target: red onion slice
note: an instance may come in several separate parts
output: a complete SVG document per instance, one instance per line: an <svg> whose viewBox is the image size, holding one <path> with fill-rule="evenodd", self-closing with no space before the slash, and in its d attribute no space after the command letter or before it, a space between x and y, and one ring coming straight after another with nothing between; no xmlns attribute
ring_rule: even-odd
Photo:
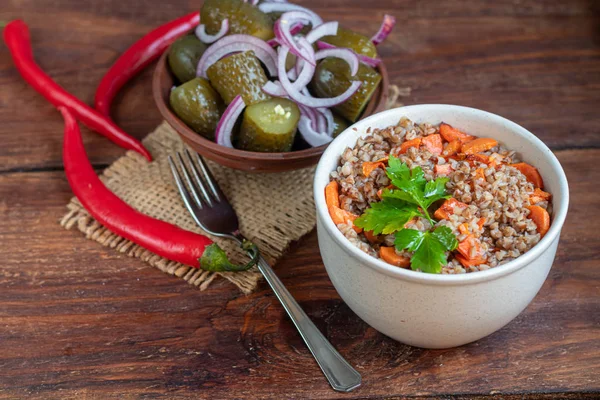
<svg viewBox="0 0 600 400"><path fill-rule="evenodd" d="M310 43L314 43L321 38L325 36L333 36L337 35L339 24L338 22L327 22L311 30L306 36L306 40Z"/></svg>
<svg viewBox="0 0 600 400"><path fill-rule="evenodd" d="M339 58L347 62L350 67L351 72L351 76L355 76L358 72L359 66L359 59L357 55L352 50L345 48L336 48L332 49L326 49L318 51L315 55L316 60L320 60L328 57L332 57Z"/></svg>
<svg viewBox="0 0 600 400"><path fill-rule="evenodd" d="M277 41L282 45L284 45L290 48L291 53L299 57L312 64L315 64L315 60L300 47L296 39L290 30L299 24L305 25L310 23L310 15L302 11L285 12L274 24L274 31Z"/></svg>
<svg viewBox="0 0 600 400"><path fill-rule="evenodd" d="M237 34L224 37L215 43L206 50L198 63L197 72L197 76L207 78L206 72L209 67L224 57L236 52L253 51L256 56L265 66L271 76L277 76L278 71L277 64L277 52L264 41L253 36L247 35Z"/></svg>
<svg viewBox="0 0 600 400"><path fill-rule="evenodd" d="M375 68L380 64L382 60L377 58L373 58L366 56L358 54L354 52L358 58L360 62L371 67ZM322 50L336 49L337 47L325 42L319 41L317 43L319 49Z"/></svg>
<svg viewBox="0 0 600 400"><path fill-rule="evenodd" d="M211 35L206 32L206 26L203 24L201 24L196 28L195 33L199 40L205 43L210 44L215 42L225 36L229 30L229 21L227 18L222 21L220 31L214 35Z"/></svg>
<svg viewBox="0 0 600 400"><path fill-rule="evenodd" d="M275 2L264 3L264 2L257 6L262 11L266 13L278 12L282 12L286 13L292 11L302 11L310 16L310 22L313 28L317 27L323 23L323 21L320 16L319 16L311 10L307 8L298 5L286 3L273 3Z"/></svg>
<svg viewBox="0 0 600 400"><path fill-rule="evenodd" d="M302 94L290 81L285 70L285 61L290 50L287 46L282 46L279 48L278 59L278 71L281 84L289 97L298 103L313 108L328 108L342 103L346 101L356 93L362 84L360 81L354 81L346 91L340 95L332 98L315 98L309 95Z"/></svg>
<svg viewBox="0 0 600 400"><path fill-rule="evenodd" d="M318 132L313 129L311 120L308 116L302 115L299 122L298 127L302 137L304 138L307 143L313 147L318 147L330 143L333 139L328 135L324 133L323 134Z"/></svg>
<svg viewBox="0 0 600 400"><path fill-rule="evenodd" d="M323 115L326 120L327 124L327 129L326 133L331 137L333 137L333 135L335 128L335 122L333 116L333 114L330 109L326 108L319 108L317 111Z"/></svg>
<svg viewBox="0 0 600 400"><path fill-rule="evenodd" d="M218 124L215 134L216 141L219 145L231 148L233 148L233 146L231 138L233 129L239 117L244 110L246 106L241 96L237 95L229 105L222 116Z"/></svg>
<svg viewBox="0 0 600 400"><path fill-rule="evenodd" d="M389 35L393 29L396 23L396 18L390 15L386 14L384 16L382 24L379 30L371 39L374 45L378 45L386 39Z"/></svg>
<svg viewBox="0 0 600 400"><path fill-rule="evenodd" d="M294 24L290 29L290 33L292 36L297 34L298 33L303 29L304 25L305 24L299 23ZM267 42L271 47L275 47L281 44L277 38L274 38L267 41Z"/></svg>

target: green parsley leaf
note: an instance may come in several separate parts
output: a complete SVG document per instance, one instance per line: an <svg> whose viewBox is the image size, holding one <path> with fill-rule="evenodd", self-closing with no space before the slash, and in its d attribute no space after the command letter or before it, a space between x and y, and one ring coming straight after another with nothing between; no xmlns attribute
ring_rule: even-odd
<svg viewBox="0 0 600 400"><path fill-rule="evenodd" d="M430 232L424 232L422 243L413 254L411 258L411 268L415 270L419 269L424 272L429 273L440 273L443 265L447 264L447 259L445 253L445 246Z"/></svg>
<svg viewBox="0 0 600 400"><path fill-rule="evenodd" d="M447 264L446 251L452 251L458 246L458 242L451 230L446 226L436 228L433 232L422 232L411 229L404 229L396 233L395 247L399 250L406 250L415 252L411 258L411 267L414 271L419 269L424 272L431 273L440 273L442 266Z"/></svg>
<svg viewBox="0 0 600 400"><path fill-rule="evenodd" d="M367 209L363 215L354 221L354 225L368 231L373 231L374 235L385 234L390 234L402 229L409 220L416 216L421 215L418 209L415 205L407 204L406 202L393 199L384 199L383 201L374 203Z"/></svg>
<svg viewBox="0 0 600 400"><path fill-rule="evenodd" d="M423 170L419 167L411 169L394 156L390 156L386 173L395 189L385 189L382 193L382 201L371 205L362 216L355 220L354 224L359 227L378 235L395 233L395 245L398 250L407 250L413 252L411 259L411 269L431 273L440 273L443 265L447 264L446 252L454 250L458 247L458 241L450 228L443 226L431 231L423 232L412 229L405 229L404 225L414 217L418 216L428 219L432 226L436 224L429 215L428 209L434 202L452 197L446 191L447 178L439 178L428 182L425 178Z"/></svg>
<svg viewBox="0 0 600 400"><path fill-rule="evenodd" d="M451 229L445 226L437 227L432 234L444 247L448 251L452 251L456 249L459 245L458 241L453 233Z"/></svg>
<svg viewBox="0 0 600 400"><path fill-rule="evenodd" d="M382 193L382 197L384 200L389 198L390 199L395 199L405 201L405 202L417 205L414 201L414 197L409 193L406 192L402 190L392 190L385 188Z"/></svg>
<svg viewBox="0 0 600 400"><path fill-rule="evenodd" d="M426 208L430 207L433 203L439 200L443 199L447 199L451 197L446 190L446 184L450 179L443 177L432 181L427 182L424 189L424 197L426 201L425 204Z"/></svg>
<svg viewBox="0 0 600 400"><path fill-rule="evenodd" d="M387 175L391 182L391 184L400 190L388 190L383 192L383 197L394 198L402 200L412 204L418 205L423 211L423 216L433 224L434 222L431 218L427 210L435 201L451 197L446 191L445 186L448 181L448 178L439 178L433 181L427 182L421 167L416 167L411 170L407 165L394 156L390 156L389 161L389 166L386 170Z"/></svg>
<svg viewBox="0 0 600 400"><path fill-rule="evenodd" d="M396 247L401 250L405 249L411 251L416 251L422 243L424 238L424 233L420 231L412 229L403 229L395 234L395 239L394 243Z"/></svg>

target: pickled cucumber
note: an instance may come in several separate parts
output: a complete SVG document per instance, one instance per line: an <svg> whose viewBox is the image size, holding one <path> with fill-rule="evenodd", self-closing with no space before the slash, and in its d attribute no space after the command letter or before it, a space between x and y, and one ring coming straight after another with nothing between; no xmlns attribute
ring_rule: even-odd
<svg viewBox="0 0 600 400"><path fill-rule="evenodd" d="M259 60L254 56L254 52L250 51L229 56L217 62L208 68L207 73L209 79L211 83L227 104L231 103L237 95L241 95L247 106L255 104L269 99L270 97L262 91L262 87L269 81Z"/></svg>
<svg viewBox="0 0 600 400"><path fill-rule="evenodd" d="M204 43L203 43L194 35L186 35L175 41L170 47L168 55L168 61L171 72L176 76L180 83L185 83L195 78L197 66L200 59L207 47Z"/></svg>
<svg viewBox="0 0 600 400"><path fill-rule="evenodd" d="M263 102L259 103L246 108L237 144L238 148L249 151L262 152L287 152L291 151L297 129L298 122L300 118L300 112L298 106L293 102L289 100L280 98L274 98Z"/></svg>
<svg viewBox="0 0 600 400"><path fill-rule="evenodd" d="M314 77L311 83L310 88L317 97L326 98L334 97L342 94L348 89L353 81L361 81L362 85L359 89L350 99L334 108L339 114L352 122L356 122L359 118L372 96L381 81L381 75L374 69L364 64L360 64L358 72L356 76L351 76L350 68L346 62L337 58L326 58L318 64Z"/></svg>
<svg viewBox="0 0 600 400"><path fill-rule="evenodd" d="M171 91L170 98L170 104L172 109L178 117L196 132L210 140L215 140L215 131L218 123L225 108L223 101L207 80L203 78L196 78L187 82Z"/></svg>
<svg viewBox="0 0 600 400"><path fill-rule="evenodd" d="M357 53L368 57L375 58L377 57L377 51L375 46L372 42L370 38L351 30L340 27L339 26L337 35L333 36L324 36L321 40L337 47L343 47L352 49Z"/></svg>
<svg viewBox="0 0 600 400"><path fill-rule="evenodd" d="M336 113L333 113L334 123L334 128L333 137L335 138L338 136L347 129L350 125L350 124L347 120Z"/></svg>
<svg viewBox="0 0 600 400"><path fill-rule="evenodd" d="M264 40L268 40L274 37L273 28L273 18L248 2L241 0L205 0L201 10L202 22L206 26L207 34L215 34L220 31L222 20L229 19L229 34L246 34L254 36Z"/></svg>

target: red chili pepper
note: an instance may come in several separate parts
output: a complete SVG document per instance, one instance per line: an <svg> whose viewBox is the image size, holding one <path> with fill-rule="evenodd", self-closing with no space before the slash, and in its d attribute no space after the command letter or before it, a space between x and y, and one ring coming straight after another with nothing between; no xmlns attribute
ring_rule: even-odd
<svg viewBox="0 0 600 400"><path fill-rule="evenodd" d="M56 107L67 106L83 124L106 137L121 147L136 151L151 161L152 157L140 142L123 131L109 119L69 93L50 78L35 62L31 45L29 30L26 24L20 20L15 20L6 25L3 32L4 40L11 53L16 66L24 80Z"/></svg>
<svg viewBox="0 0 600 400"><path fill-rule="evenodd" d="M95 97L95 108L106 116L110 116L110 110L111 104L115 96L124 84L136 75L146 66L161 55L176 39L194 29L200 22L200 17L199 12L194 12L165 24L159 27L147 34L135 43L120 56L105 75L97 89Z"/></svg>
<svg viewBox="0 0 600 400"><path fill-rule="evenodd" d="M108 189L99 179L87 157L83 143L80 130L74 115L67 108L59 107L65 120L63 159L66 175L73 192L89 213L104 226L113 232L139 245L152 252L168 259L198 268L200 264L200 260L207 247L211 247L212 241L207 237L184 230L174 225L149 217L132 208Z"/></svg>

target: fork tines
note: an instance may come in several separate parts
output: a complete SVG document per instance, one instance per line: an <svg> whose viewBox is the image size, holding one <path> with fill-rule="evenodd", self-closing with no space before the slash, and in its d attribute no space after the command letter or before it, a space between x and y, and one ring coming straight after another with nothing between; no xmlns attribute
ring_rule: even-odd
<svg viewBox="0 0 600 400"><path fill-rule="evenodd" d="M198 154L192 155L186 148L184 157L178 152L176 161L170 155L168 158L170 166L178 188L189 210L191 203L190 194L197 206L201 209L207 206L211 209L216 202L221 202L221 195L216 182L206 165L202 157Z"/></svg>

